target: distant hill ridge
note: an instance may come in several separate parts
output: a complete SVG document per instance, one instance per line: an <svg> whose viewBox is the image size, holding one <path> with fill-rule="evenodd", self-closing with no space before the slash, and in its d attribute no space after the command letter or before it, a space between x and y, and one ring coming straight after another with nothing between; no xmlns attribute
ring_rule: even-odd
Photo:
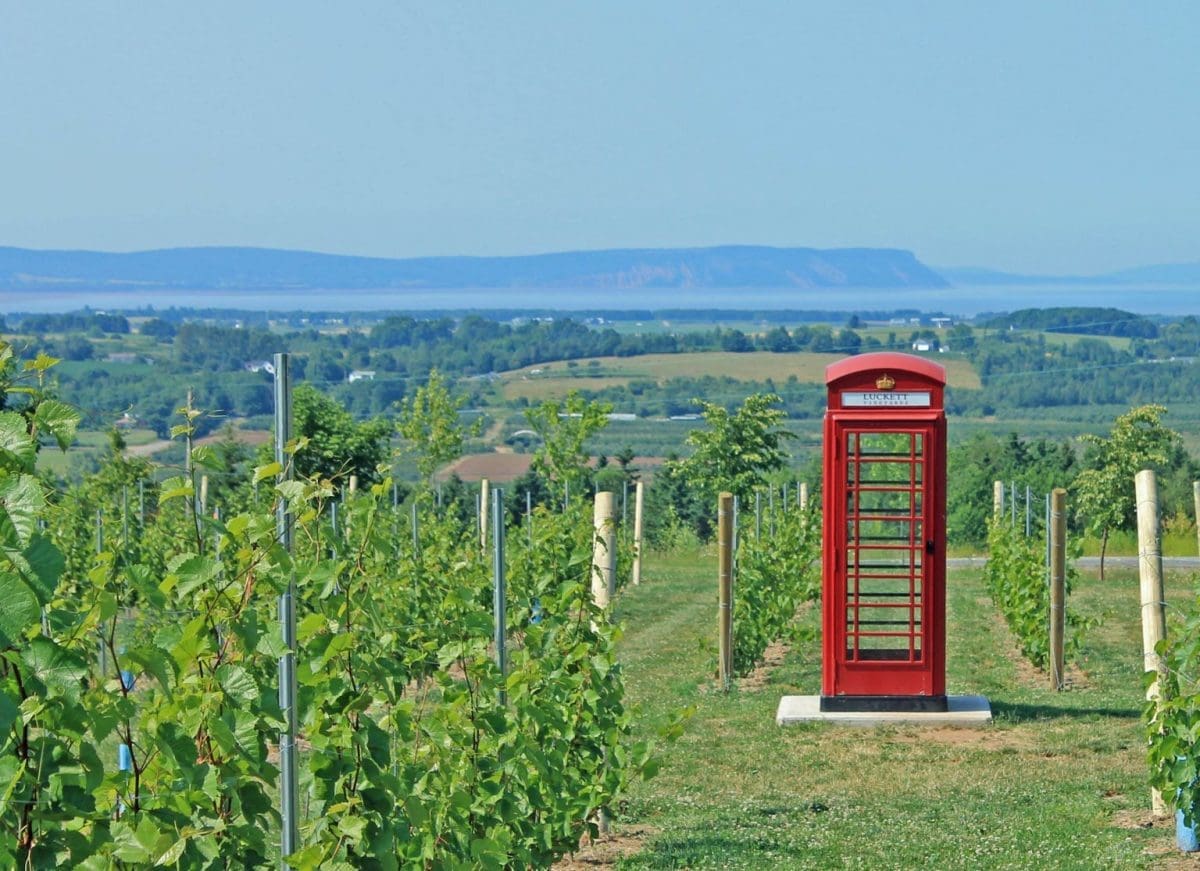
<svg viewBox="0 0 1200 871"><path fill-rule="evenodd" d="M202 289L371 289L538 288L636 289L641 288L860 288L949 287L949 282L906 250L869 248L821 249L754 246L722 246L684 249L618 249L501 257L440 257L392 259L249 247L177 248L125 253L0 247L0 289L153 288Z"/></svg>

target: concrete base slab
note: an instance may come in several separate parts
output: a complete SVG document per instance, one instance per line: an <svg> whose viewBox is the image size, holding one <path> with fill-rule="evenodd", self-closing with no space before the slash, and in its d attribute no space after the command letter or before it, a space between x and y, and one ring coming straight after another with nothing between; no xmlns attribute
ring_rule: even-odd
<svg viewBox="0 0 1200 871"><path fill-rule="evenodd" d="M782 726L793 723L819 721L851 726L905 725L927 725L972 727L986 724L992 720L990 704L984 696L948 696L948 710L944 712L868 712L820 711L820 696L806 696L786 696L781 698L776 717L777 724Z"/></svg>

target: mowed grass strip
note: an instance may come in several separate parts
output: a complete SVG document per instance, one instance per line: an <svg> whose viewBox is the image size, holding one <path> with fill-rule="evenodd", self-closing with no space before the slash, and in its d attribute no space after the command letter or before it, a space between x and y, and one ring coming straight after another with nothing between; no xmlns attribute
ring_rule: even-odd
<svg viewBox="0 0 1200 871"><path fill-rule="evenodd" d="M647 379L661 383L677 377L728 377L739 381L764 380L786 381L794 375L801 382L819 384L824 382L825 366L844 358L845 354L748 352L742 353L713 351L672 354L654 354L631 357L602 357L573 361L577 365L569 367L566 361L546 363L501 373L502 390L506 399L524 398L535 401L562 396L572 389L597 390ZM951 387L979 388L981 380L968 361L958 358L940 358L936 361L946 366Z"/></svg>
<svg viewBox="0 0 1200 871"><path fill-rule="evenodd" d="M1047 677L1018 660L1010 633L986 596L977 569L952 572L948 595L948 682L951 693L984 693L992 700L995 722L981 729L903 727L862 729L817 724L778 728L774 716L780 695L820 691L819 607L801 616L809 640L797 646L760 686L723 695L714 690L716 599L715 553L711 549L647 559L644 584L623 594L617 606L626 628L621 657L631 698L642 707L638 726L649 736L677 709L696 706L684 737L664 750L660 775L633 788L616 826L657 832L621 868L785 868L808 869L1146 868L1171 858L1173 829L1137 827L1150 819L1141 723L1141 646L1136 577L1113 571L1105 584L1085 576L1068 605L1105 621L1088 635L1081 664L1067 692L1050 691ZM1186 582L1174 577L1172 600L1185 596Z"/></svg>

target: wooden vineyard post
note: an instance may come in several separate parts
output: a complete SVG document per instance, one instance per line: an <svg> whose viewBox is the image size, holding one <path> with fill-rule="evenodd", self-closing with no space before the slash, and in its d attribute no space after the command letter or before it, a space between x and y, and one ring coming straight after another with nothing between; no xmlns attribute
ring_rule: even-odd
<svg viewBox="0 0 1200 871"><path fill-rule="evenodd" d="M1200 553L1200 481L1195 481L1193 485L1194 511L1194 519L1196 523L1197 535L1198 553Z"/></svg>
<svg viewBox="0 0 1200 871"><path fill-rule="evenodd" d="M489 479L483 478L480 483L479 510L479 531L481 552L486 555L487 551L487 531L489 512Z"/></svg>
<svg viewBox="0 0 1200 871"><path fill-rule="evenodd" d="M594 524L595 534L593 554L592 585L592 600L601 608L607 608L615 591L615 574L616 552L614 496L612 492L602 491L595 494L594 501Z"/></svg>
<svg viewBox="0 0 1200 871"><path fill-rule="evenodd" d="M642 567L644 491L644 483L639 480L635 485L634 537L633 546L633 558L631 580L632 585L639 585L641 581Z"/></svg>
<svg viewBox="0 0 1200 871"><path fill-rule="evenodd" d="M1162 662L1156 650L1158 643L1165 635L1165 622L1163 572L1160 540L1159 513L1156 477L1153 470L1141 470L1135 477L1135 493L1137 513L1141 611L1143 634L1144 670L1162 673ZM1151 789L1152 812L1157 816L1167 815L1166 805L1159 790ZM1155 679L1146 692L1146 700L1157 700L1159 693L1159 680Z"/></svg>
<svg viewBox="0 0 1200 871"><path fill-rule="evenodd" d="M807 508L809 492L808 491L808 486L807 482L800 482L799 487L799 506L803 511Z"/></svg>
<svg viewBox="0 0 1200 871"><path fill-rule="evenodd" d="M997 518L1001 516L1004 508L1004 493L1005 489L1003 481L995 481L993 495L993 517Z"/></svg>
<svg viewBox="0 0 1200 871"><path fill-rule="evenodd" d="M613 492L601 491L594 495L594 536L591 588L593 601L600 608L607 609L615 592L616 555L615 502ZM608 834L612 825L606 808L600 808L597 818L600 834Z"/></svg>
<svg viewBox="0 0 1200 871"><path fill-rule="evenodd" d="M207 475L201 475L199 493L199 509L201 515L206 515L207 511L209 484L209 479Z"/></svg>
<svg viewBox="0 0 1200 871"><path fill-rule="evenodd" d="M1050 675L1052 688L1060 692L1064 686L1065 578L1066 567L1065 552L1066 526L1066 489L1056 488L1050 496L1050 596L1049 615Z"/></svg>
<svg viewBox="0 0 1200 871"><path fill-rule="evenodd" d="M358 476L353 474L349 478L349 484L348 488L350 494L354 494L357 490L358 486Z"/></svg>
<svg viewBox="0 0 1200 871"><path fill-rule="evenodd" d="M733 497L731 493L723 492L719 495L718 514L718 618L719 642L719 676L722 689L727 692L730 688L732 675L732 548L733 526Z"/></svg>

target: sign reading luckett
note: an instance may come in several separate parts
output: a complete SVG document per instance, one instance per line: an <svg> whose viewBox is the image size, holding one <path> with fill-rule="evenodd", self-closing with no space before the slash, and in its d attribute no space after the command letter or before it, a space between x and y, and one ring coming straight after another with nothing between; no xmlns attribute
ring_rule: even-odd
<svg viewBox="0 0 1200 871"><path fill-rule="evenodd" d="M890 407L931 407L931 393L927 391L904 391L900 392L882 391L846 391L841 394L841 404L843 408Z"/></svg>

